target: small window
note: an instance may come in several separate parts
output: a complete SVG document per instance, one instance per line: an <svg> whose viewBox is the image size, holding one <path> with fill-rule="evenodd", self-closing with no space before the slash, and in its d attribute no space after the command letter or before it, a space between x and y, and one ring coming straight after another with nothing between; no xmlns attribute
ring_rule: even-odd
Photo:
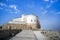
<svg viewBox="0 0 60 40"><path fill-rule="evenodd" d="M30 21L33 22L33 20Z"/></svg>
<svg viewBox="0 0 60 40"><path fill-rule="evenodd" d="M36 20L33 21L36 22Z"/></svg>

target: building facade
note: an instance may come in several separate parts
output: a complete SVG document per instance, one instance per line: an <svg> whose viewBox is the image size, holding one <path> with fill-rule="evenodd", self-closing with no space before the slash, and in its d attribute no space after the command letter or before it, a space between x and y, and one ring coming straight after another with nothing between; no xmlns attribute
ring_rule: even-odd
<svg viewBox="0 0 60 40"><path fill-rule="evenodd" d="M40 23L38 17L32 14L28 15L22 15L22 17L20 18L13 19L13 20L8 22L8 23L3 25L3 29L37 29L41 28Z"/></svg>

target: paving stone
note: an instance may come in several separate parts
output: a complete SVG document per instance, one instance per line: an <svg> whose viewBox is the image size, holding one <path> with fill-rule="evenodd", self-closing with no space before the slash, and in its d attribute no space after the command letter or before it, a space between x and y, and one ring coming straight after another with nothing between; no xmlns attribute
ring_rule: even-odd
<svg viewBox="0 0 60 40"><path fill-rule="evenodd" d="M36 38L32 30L23 30L23 31L17 34L17 35L10 39L11 40L36 40Z"/></svg>

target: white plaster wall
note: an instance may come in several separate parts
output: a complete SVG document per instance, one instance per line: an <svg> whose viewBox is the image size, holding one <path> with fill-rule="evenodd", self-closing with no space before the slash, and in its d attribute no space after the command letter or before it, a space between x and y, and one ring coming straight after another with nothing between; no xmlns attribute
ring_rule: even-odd
<svg viewBox="0 0 60 40"><path fill-rule="evenodd" d="M27 23L36 24L37 22L37 17L33 15L28 15L27 18Z"/></svg>
<svg viewBox="0 0 60 40"><path fill-rule="evenodd" d="M26 23L29 24L27 23L36 24L38 19L37 18L35 15L23 15L21 16L23 17L14 19L8 23L12 23L21 24L22 22L22 24ZM32 20L32 21L31 22L31 20Z"/></svg>

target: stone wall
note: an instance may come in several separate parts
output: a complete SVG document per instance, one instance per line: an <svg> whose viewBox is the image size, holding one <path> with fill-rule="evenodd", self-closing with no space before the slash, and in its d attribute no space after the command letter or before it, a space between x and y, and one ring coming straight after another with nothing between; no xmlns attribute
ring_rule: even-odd
<svg viewBox="0 0 60 40"><path fill-rule="evenodd" d="M6 24L4 25L3 25L2 29L39 29L37 24ZM40 26L39 25L39 27L40 27Z"/></svg>

